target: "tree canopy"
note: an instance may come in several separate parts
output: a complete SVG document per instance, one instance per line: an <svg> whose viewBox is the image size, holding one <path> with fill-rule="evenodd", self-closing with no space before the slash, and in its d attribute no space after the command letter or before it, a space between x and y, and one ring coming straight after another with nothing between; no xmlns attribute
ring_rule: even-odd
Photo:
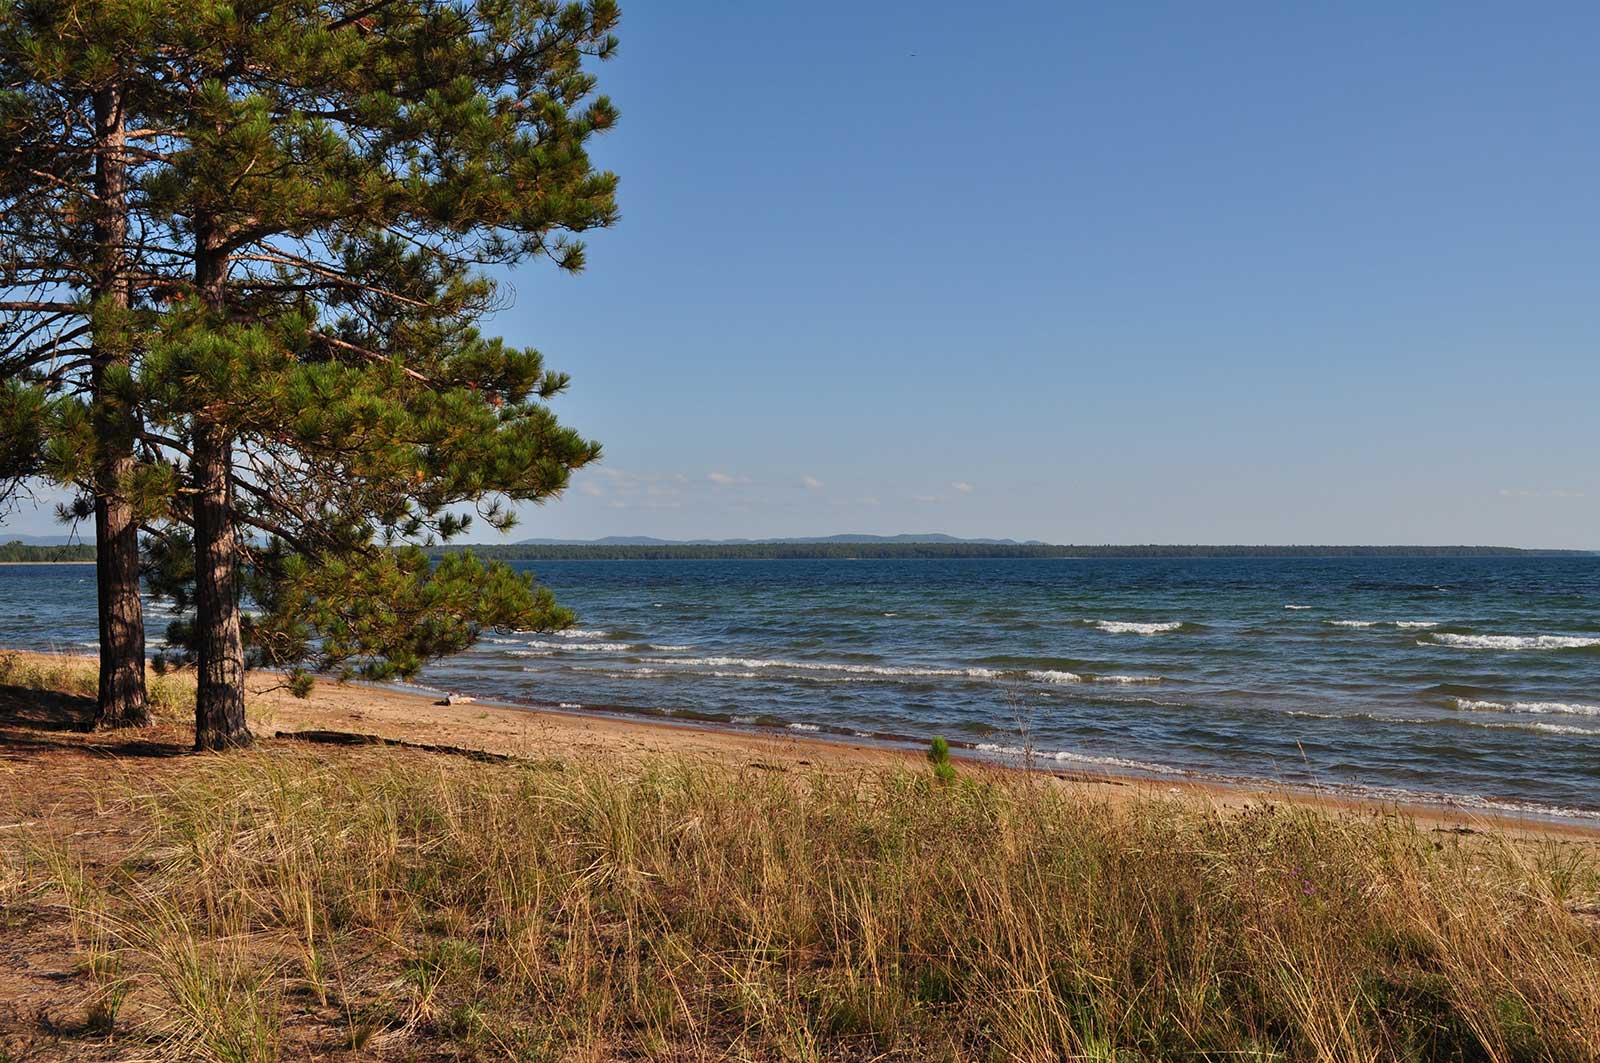
<svg viewBox="0 0 1600 1063"><path fill-rule="evenodd" d="M35 0L6 9L5 29L25 56L63 56L85 41L72 18L80 9L135 26L95 69L120 89L121 145L91 137L91 151L122 166L124 233L87 257L116 257L123 300L107 309L91 271L67 267L77 247L58 224L35 223L26 231L54 310L10 308L10 336L70 332L88 318L90 382L73 378L58 355L35 353L0 401L0 439L12 476L40 475L84 489L82 509L118 493L146 532L152 585L192 614L171 628L168 640L199 667L198 743L215 748L247 742L241 684L248 661L369 676L410 675L425 659L464 648L483 626L557 627L569 617L524 578L467 555L435 567L414 545L451 540L478 518L499 529L511 525L509 502L552 499L600 448L557 420L549 404L568 384L535 350L482 334L478 324L501 300L485 269L545 257L567 272L583 267L581 232L614 223L616 177L592 167L585 144L617 119L587 66L614 53L615 3L523 0L344 2L265 0L184 4ZM82 92L55 60L29 59L10 80L21 101ZM37 146L74 112L5 105L30 117L12 140ZM47 202L60 183L36 177L7 188L18 202ZM128 439L114 477L98 472L109 439ZM245 617L239 596L246 588L260 611Z"/></svg>

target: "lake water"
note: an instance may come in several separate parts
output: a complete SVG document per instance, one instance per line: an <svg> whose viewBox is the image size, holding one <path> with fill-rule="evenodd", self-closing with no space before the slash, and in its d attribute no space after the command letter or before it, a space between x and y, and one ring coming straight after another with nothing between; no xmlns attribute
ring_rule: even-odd
<svg viewBox="0 0 1600 1063"><path fill-rule="evenodd" d="M920 743L939 733L979 755L1014 757L1026 746L1051 765L1319 786L1354 794L1455 802L1543 814L1600 817L1600 557L1313 559L543 562L527 564L581 615L577 629L557 635L494 633L467 654L428 669L421 684L510 702L705 721L729 727ZM0 567L0 645L84 651L95 644L93 571L81 566Z"/></svg>

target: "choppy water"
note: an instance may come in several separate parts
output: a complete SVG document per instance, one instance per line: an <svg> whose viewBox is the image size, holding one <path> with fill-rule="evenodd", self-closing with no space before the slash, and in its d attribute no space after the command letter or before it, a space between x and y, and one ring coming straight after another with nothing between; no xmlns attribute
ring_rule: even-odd
<svg viewBox="0 0 1600 1063"><path fill-rule="evenodd" d="M1169 775L1259 779L1395 797L1443 798L1528 812L1600 817L1600 558L545 562L530 566L581 614L578 628L560 635L497 633L469 653L428 670L426 685L530 704L666 715L738 726L922 742L935 733L997 757L1028 746L1052 763ZM85 566L0 567L0 645L75 649L94 645L94 584Z"/></svg>

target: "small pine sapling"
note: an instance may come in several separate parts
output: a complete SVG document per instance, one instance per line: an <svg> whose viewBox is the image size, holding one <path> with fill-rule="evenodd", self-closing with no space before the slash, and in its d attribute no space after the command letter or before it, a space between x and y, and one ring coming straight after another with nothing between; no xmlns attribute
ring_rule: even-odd
<svg viewBox="0 0 1600 1063"><path fill-rule="evenodd" d="M947 784L956 780L956 771L951 761L949 745L946 739L942 737L935 737L932 741L927 756L933 767L935 777L939 782Z"/></svg>

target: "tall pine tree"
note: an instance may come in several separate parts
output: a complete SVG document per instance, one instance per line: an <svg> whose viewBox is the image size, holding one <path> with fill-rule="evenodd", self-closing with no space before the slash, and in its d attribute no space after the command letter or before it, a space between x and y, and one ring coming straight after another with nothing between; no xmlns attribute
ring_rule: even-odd
<svg viewBox="0 0 1600 1063"><path fill-rule="evenodd" d="M100 728L147 724L144 621L139 593L139 510L162 494L162 472L141 466L135 453L139 416L129 388L138 347L137 321L178 256L149 242L129 224L139 212L138 174L149 164L137 142L146 133L127 124L167 11L160 0L20 0L0 6L0 259L6 297L0 304L0 494L17 491L35 476L77 488L78 498L62 515L76 521L93 516L97 548L100 674L95 724Z"/></svg>
<svg viewBox="0 0 1600 1063"><path fill-rule="evenodd" d="M448 5L419 0L378 5L263 2L208 6L185 17L160 60L165 97L140 118L163 165L145 184L153 217L192 256L193 274L143 360L143 442L184 474L157 558L195 616L173 634L191 649L198 669L197 746L220 749L249 742L242 700L247 638L258 661L372 676L413 673L423 660L467 646L484 626L550 627L567 621L547 595L503 568L465 557L434 568L408 543L460 534L465 504L499 527L510 525L505 500L547 500L599 449L555 420L546 403L567 385L535 352L481 336L474 324L496 304L496 286L478 270L543 254L567 270L582 268L582 247L566 235L613 222L615 178L592 168L584 144L616 117L584 63L614 50L615 5L510 0ZM240 590L246 574L264 611L255 621L240 614Z"/></svg>
<svg viewBox="0 0 1600 1063"><path fill-rule="evenodd" d="M615 120L584 64L613 52L616 5L522 0L343 2L259 0L162 5L151 0L23 0L24 19L5 28L31 34L25 64L8 66L0 113L7 148L22 145L55 167L15 166L0 191L28 222L6 233L13 269L28 261L69 261L27 276L33 290L6 305L15 366L0 397L0 451L11 471L88 484L97 509L115 484L148 531L159 581L194 613L170 633L198 663L197 746L219 749L249 742L242 704L247 641L255 662L377 677L412 673L424 660L465 647L485 625L556 626L570 619L545 593L507 570L464 557L434 568L411 543L460 534L466 506L507 527L506 500L547 500L599 449L556 421L546 405L567 383L533 352L481 336L474 325L496 302L496 287L479 270L544 255L566 270L582 268L582 247L567 235L613 222L615 178L591 167L584 144ZM244 617L239 594L246 581L262 612ZM51 157L45 128L71 146Z"/></svg>

